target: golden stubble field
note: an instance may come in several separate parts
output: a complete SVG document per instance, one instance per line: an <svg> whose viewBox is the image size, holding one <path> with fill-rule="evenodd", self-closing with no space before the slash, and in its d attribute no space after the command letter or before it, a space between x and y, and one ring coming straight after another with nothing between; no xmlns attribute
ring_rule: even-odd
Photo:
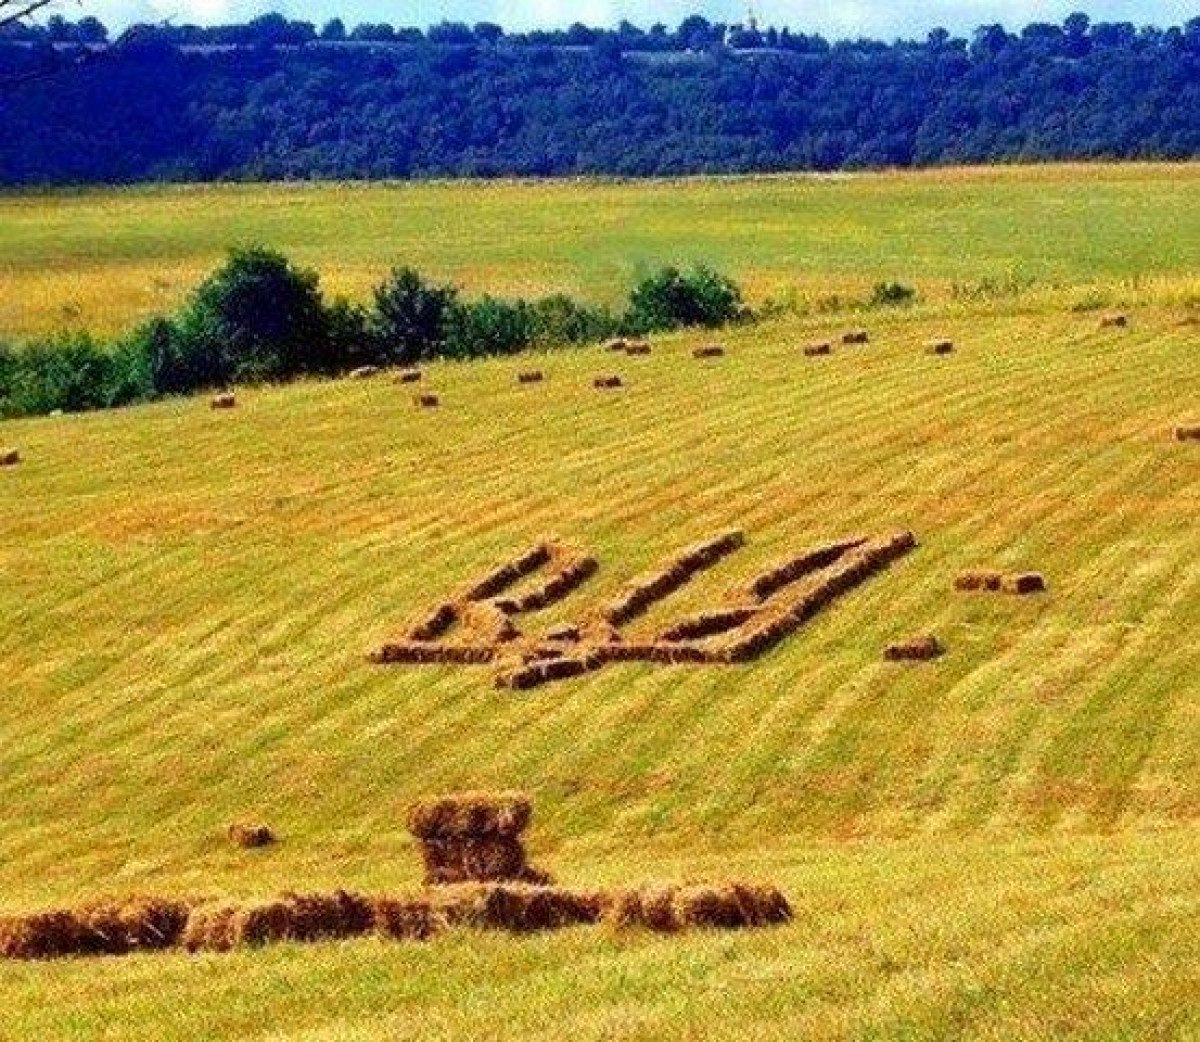
<svg viewBox="0 0 1200 1042"><path fill-rule="evenodd" d="M14 912L116 891L265 895L289 888L411 889L420 877L403 810L419 794L466 787L526 789L536 800L531 853L570 885L745 875L778 881L790 894L797 920L782 930L660 938L583 930L523 939L455 932L422 946L368 942L0 966L6 1038L198 1039L573 1038L1190 1039L1200 1034L1200 781L1200 454L1171 437L1174 424L1200 417L1200 335L1188 297L1200 266L1178 233L1190 207L1186 171L1151 181L1176 210L1160 256L1124 271L1141 212L1131 201L1100 261L1077 260L1065 285L977 304L928 300L913 311L774 321L724 334L725 358L695 361L692 336L658 337L648 358L615 358L596 349L426 369L442 406L422 411L388 378L240 390L238 409L217 414L196 398L118 412L3 423L2 441L22 448L22 465L0 472L0 807L0 906ZM705 606L779 556L840 535L912 528L921 547L828 609L769 655L745 667L619 665L522 695L494 689L488 668L371 666L365 654L465 580L550 533L589 548L601 571L541 621L568 622L683 546L732 526L746 531L748 546L651 611L649 628ZM1050 593L1027 599L953 593L954 573L977 564L1044 572ZM1033 216L1009 207L1016 173L960 175L992 227L1028 225ZM948 653L930 665L885 664L887 642L935 631ZM270 821L283 841L266 851L234 851L222 834L240 816ZM1072 308L1100 282L1129 306L1130 329L1101 330L1098 313ZM808 360L804 343L866 323L873 342ZM1124 175L1108 168L1080 173L1075 207ZM615 370L626 379L620 392L594 391L592 377ZM958 345L950 357L929 357L924 344L943 335ZM887 248L920 257L913 240L891 231ZM959 240L962 270L988 239ZM514 374L536 365L546 382L520 387ZM1028 183L1068 178L1068 171L1034 171Z"/></svg>

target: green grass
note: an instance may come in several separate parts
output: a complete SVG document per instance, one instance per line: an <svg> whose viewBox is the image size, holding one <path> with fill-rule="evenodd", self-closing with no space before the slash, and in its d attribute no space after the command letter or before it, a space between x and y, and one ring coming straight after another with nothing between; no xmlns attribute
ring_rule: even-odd
<svg viewBox="0 0 1200 1042"><path fill-rule="evenodd" d="M856 176L747 178L619 183L574 182L178 187L0 195L0 336L24 336L75 326L103 332L120 332L145 315L172 309L233 243L264 242L321 271L331 289L363 298L393 264L407 263L473 290L525 296L560 290L593 300L618 302L642 267L702 260L727 270L748 285L753 298L794 295L808 304L830 296L863 297L875 281L897 279L916 284L928 297L945 297L954 285L1063 286L1195 274L1200 218L1200 165L1146 165L937 171Z"/></svg>
<svg viewBox="0 0 1200 1042"><path fill-rule="evenodd" d="M1185 302L1199 268L1178 228L1190 202L1189 178L1103 168L815 182L731 181L673 187L680 202L752 191L906 191L926 209L960 175L982 228L1006 226L1014 186L1057 184L1075 208L1125 178L1149 178L1176 219L1143 263L1124 253L1145 197L1131 190L1101 260L1076 259L1063 290L972 308L932 301L910 312L869 314L873 344L806 361L798 345L839 330L834 320L789 318L726 334L727 358L696 363L688 336L657 338L652 357L615 359L597 349L544 355L545 385L517 387L516 360L430 366L426 380L444 399L437 412L415 409L409 390L382 379L241 390L238 411L214 414L197 398L106 414L4 422L0 440L23 450L24 463L0 474L0 908L21 909L133 889L261 895L290 887L406 888L419 878L402 811L413 796L460 787L521 787L535 796L534 855L568 883L753 875L781 882L798 917L784 930L661 940L586 930L524 940L455 933L423 947L364 942L197 957L177 955L0 967L5 1039L698 1039L1191 1039L1200 1035L1200 820L1200 456L1170 437L1172 424L1200 416L1200 329ZM838 535L912 527L922 546L753 665L735 668L624 666L520 696L493 690L487 669L373 668L364 653L454 586L546 532L594 549L602 572L544 621L568 619L681 546L732 525L746 530L750 545L660 607L647 625L703 605L777 555ZM1170 294L1111 283L1136 304L1130 331L1100 331L1096 314L1070 311L1076 291L1135 272L1169 280ZM1029 600L952 594L954 572L982 564L1044 571L1052 592ZM929 667L883 664L886 642L928 629L942 636L949 654ZM41 198L40 205L160 208L149 229L185 191ZM285 841L265 853L231 851L221 831L242 815L271 821ZM535 193L530 186L356 189L362 199ZM941 263L981 271L995 242L963 238ZM620 394L593 392L591 376L616 369L629 381ZM636 186L547 186L542 193L611 192L639 199ZM921 347L933 335L953 337L958 354L934 360ZM550 230L540 256L558 256L565 232ZM731 241L751 237L725 209ZM688 244L662 231L664 254Z"/></svg>

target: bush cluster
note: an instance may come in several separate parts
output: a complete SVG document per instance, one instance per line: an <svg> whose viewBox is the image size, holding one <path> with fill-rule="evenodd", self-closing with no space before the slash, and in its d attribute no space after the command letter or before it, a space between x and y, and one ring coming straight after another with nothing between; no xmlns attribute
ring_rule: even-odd
<svg viewBox="0 0 1200 1042"><path fill-rule="evenodd" d="M438 358L464 359L513 353L530 348L589 343L618 334L641 334L690 326L715 327L750 317L736 284L702 265L687 273L671 267L645 276L635 287L624 315L580 303L562 294L536 300L464 299L456 287L435 283L411 268L396 268L376 290L368 308L340 298L326 302L316 272L298 268L279 253L259 247L232 250L224 265L200 284L177 316L150 319L116 344L102 345L86 333L64 334L14 350L0 346L0 416L17 416L105 408L244 382L285 380L308 375L336 375L364 365L409 365Z"/></svg>

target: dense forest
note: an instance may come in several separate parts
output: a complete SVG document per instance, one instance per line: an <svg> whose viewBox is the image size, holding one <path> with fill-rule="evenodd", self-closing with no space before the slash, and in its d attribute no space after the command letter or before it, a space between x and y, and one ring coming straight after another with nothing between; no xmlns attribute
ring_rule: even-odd
<svg viewBox="0 0 1200 1042"><path fill-rule="evenodd" d="M322 28L272 15L243 25L212 28L137 26L113 40L96 19L9 27L0 40L0 183L12 185L173 180L602 174L635 175L849 168L1085 158L1188 158L1200 155L1200 18L1169 30L1099 23L1075 14L1062 25L1034 24L1015 34L987 25L966 41L937 30L920 42L829 41L792 31L715 25L693 16L676 28L593 30L586 27L508 36L498 25L442 25L424 31L371 24L348 29L337 19Z"/></svg>

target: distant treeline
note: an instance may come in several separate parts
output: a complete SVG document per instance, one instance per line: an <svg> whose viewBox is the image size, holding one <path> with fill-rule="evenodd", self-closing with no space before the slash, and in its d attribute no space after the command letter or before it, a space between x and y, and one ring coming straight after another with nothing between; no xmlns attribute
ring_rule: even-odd
<svg viewBox="0 0 1200 1042"><path fill-rule="evenodd" d="M0 418L107 408L244 382L281 381L303 376L333 376L365 366L406 366L437 359L466 359L515 353L534 347L556 347L594 342L616 334L638 335L687 327L713 328L751 318L737 284L702 265L686 273L670 266L644 276L633 289L622 314L559 294L531 301L463 297L455 286L433 283L411 268L396 268L377 288L366 307L340 298L326 301L315 272L297 268L275 251L254 247L232 250L226 263L200 284L176 316L154 318L112 344L102 344L84 332L65 333L13 349L0 344Z"/></svg>
<svg viewBox="0 0 1200 1042"><path fill-rule="evenodd" d="M507 35L497 26L444 24L424 31L377 26L309 25L270 15L239 27L135 27L107 46L108 33L94 18L11 32L0 48L0 181L9 185L177 180L609 174L636 175L883 167L977 162L1104 158L1188 158L1200 155L1200 18L1168 30L1091 22L1076 14L1060 25L1034 24L1015 35L988 25L965 41L938 30L921 42L838 41L781 30L732 28L693 16L675 29L587 29ZM96 49L82 68L76 58L83 48Z"/></svg>

